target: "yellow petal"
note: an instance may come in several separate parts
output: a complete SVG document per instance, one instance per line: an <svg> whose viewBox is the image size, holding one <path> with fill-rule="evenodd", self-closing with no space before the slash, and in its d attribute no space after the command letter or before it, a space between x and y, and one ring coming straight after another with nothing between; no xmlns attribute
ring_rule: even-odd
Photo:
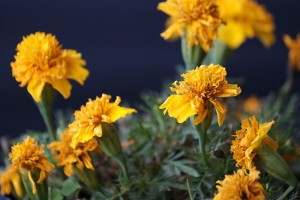
<svg viewBox="0 0 300 200"><path fill-rule="evenodd" d="M41 96L45 83L37 79L35 79L31 81L28 84L27 88L28 92L29 92L36 102L40 102L41 100Z"/></svg>
<svg viewBox="0 0 300 200"><path fill-rule="evenodd" d="M166 101L158 108L163 109L165 109L164 113L168 112L169 116L175 118L176 118L178 123L182 123L188 119L186 118L188 118L198 113L196 111L194 108L194 106L192 106L192 102L189 99L185 98L181 95L170 95Z"/></svg>
<svg viewBox="0 0 300 200"><path fill-rule="evenodd" d="M91 157L89 155L85 154L84 153L81 157L83 161L85 166L86 166L86 168L94 170L94 167L91 161Z"/></svg>
<svg viewBox="0 0 300 200"><path fill-rule="evenodd" d="M22 186L21 182L21 178L18 172L17 171L14 175L13 180L12 178L12 183L15 191L20 198L23 194Z"/></svg>
<svg viewBox="0 0 300 200"><path fill-rule="evenodd" d="M218 121L218 125L221 126L223 124L225 116L227 111L226 109L218 100L214 99L209 99L210 101L214 106L216 110L217 114Z"/></svg>
<svg viewBox="0 0 300 200"><path fill-rule="evenodd" d="M216 97L231 97L239 95L241 92L241 88L236 84L225 84L215 96Z"/></svg>
<svg viewBox="0 0 300 200"><path fill-rule="evenodd" d="M220 27L219 32L219 39L228 46L233 49L235 49L239 47L246 39L245 29L243 25L244 24L233 22L228 22L227 24Z"/></svg>
<svg viewBox="0 0 300 200"><path fill-rule="evenodd" d="M98 125L94 128L94 132L97 137L102 137L103 132L102 131L102 127L100 123L99 125Z"/></svg>
<svg viewBox="0 0 300 200"><path fill-rule="evenodd" d="M84 143L92 139L95 135L94 129L95 127L94 125L90 125L90 126L79 128L77 132L73 135L71 143L71 147L75 149L78 144L80 143Z"/></svg>
<svg viewBox="0 0 300 200"><path fill-rule="evenodd" d="M199 104L198 112L197 112L198 114L195 120L194 119L194 124L197 125L199 124L204 120L208 113L208 110L205 106L205 104L201 104L200 106Z"/></svg>
<svg viewBox="0 0 300 200"><path fill-rule="evenodd" d="M63 170L65 174L69 177L73 175L73 165L72 164L68 164L64 166Z"/></svg>
<svg viewBox="0 0 300 200"><path fill-rule="evenodd" d="M161 37L165 38L163 39L168 39L176 37L181 34L183 33L183 24L178 22L174 23L170 26L162 33L161 32Z"/></svg>
<svg viewBox="0 0 300 200"><path fill-rule="evenodd" d="M38 181L36 182L40 184L47 178L48 174L46 171L42 170L40 170L40 175Z"/></svg>
<svg viewBox="0 0 300 200"><path fill-rule="evenodd" d="M76 165L76 168L82 171L83 171L84 167L84 166L83 162L79 161L78 161Z"/></svg>
<svg viewBox="0 0 300 200"><path fill-rule="evenodd" d="M293 47L293 43L294 43L292 39L289 35L285 34L283 37L284 42L285 44L288 48L292 48Z"/></svg>
<svg viewBox="0 0 300 200"><path fill-rule="evenodd" d="M53 87L55 89L62 94L65 99L66 99L70 96L72 87L68 80L64 78L62 79L53 80L49 82Z"/></svg>
<svg viewBox="0 0 300 200"><path fill-rule="evenodd" d="M119 119L128 115L134 112L136 112L136 110L134 109L128 108L117 106L115 107L110 111L108 115L110 119L110 122L114 122Z"/></svg>
<svg viewBox="0 0 300 200"><path fill-rule="evenodd" d="M178 11L178 5L174 4L176 3L166 2L162 2L158 4L158 10L159 10L173 17L179 17L180 15Z"/></svg>
<svg viewBox="0 0 300 200"><path fill-rule="evenodd" d="M75 80L81 84L82 86L89 74L89 72L86 68L82 67L85 65L85 61L82 59L81 58L81 54L76 52L75 50L65 50L66 54L65 60L66 62L66 78L69 78Z"/></svg>
<svg viewBox="0 0 300 200"><path fill-rule="evenodd" d="M32 186L32 191L34 195L37 191L35 183L33 179L30 171L28 171L27 174L30 182Z"/></svg>
<svg viewBox="0 0 300 200"><path fill-rule="evenodd" d="M249 157L253 150L261 146L263 140L269 136L267 134L271 127L275 122L273 121L268 123L264 123L260 125L259 124L259 128L257 133L257 137L251 142L251 146L249 147L248 148L245 153L246 156ZM272 138L265 140L270 144L272 148L276 148L276 145L275 141L274 143L269 140Z"/></svg>

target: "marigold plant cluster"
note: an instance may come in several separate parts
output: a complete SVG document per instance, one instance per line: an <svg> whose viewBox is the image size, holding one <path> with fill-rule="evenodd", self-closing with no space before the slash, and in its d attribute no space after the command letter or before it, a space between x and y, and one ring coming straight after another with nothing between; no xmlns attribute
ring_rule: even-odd
<svg viewBox="0 0 300 200"><path fill-rule="evenodd" d="M70 199L191 199L237 200L292 199L299 198L300 157L299 128L299 97L292 89L300 68L300 48L299 33L295 39L288 35L284 35L282 40L288 49L288 61L286 81L275 93L261 97L253 95L247 98L243 94L243 83L226 77L231 73L226 64L229 52L237 51L247 39L258 38L265 47L270 47L275 41L275 26L272 15L264 6L253 0L166 0L158 4L158 9L169 16L166 23L166 30L160 35L165 39L182 39L181 49L184 62L181 66L182 76L172 83L167 83L170 88L163 88L160 93L156 92L142 96L144 102L135 108L128 106L122 106L120 97L113 97L100 91L97 97L90 99L72 114L62 111L53 111L57 91L65 98L70 97L72 85L69 78L83 85L89 74L86 62L76 50L64 49L55 36L49 33L37 32L24 37L17 46L14 60L11 64L12 74L21 87L26 87L36 104L45 123L45 132L29 131L14 139L1 138L1 147L4 152L10 152L3 160L3 169L0 173L1 194L9 199L57 200ZM3 141L7 141L11 146L3 145Z"/></svg>

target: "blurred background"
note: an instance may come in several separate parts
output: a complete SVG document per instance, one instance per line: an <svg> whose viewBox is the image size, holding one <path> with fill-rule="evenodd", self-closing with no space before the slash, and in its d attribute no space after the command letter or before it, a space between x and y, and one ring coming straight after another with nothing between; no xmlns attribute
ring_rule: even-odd
<svg viewBox="0 0 300 200"><path fill-rule="evenodd" d="M61 109L70 108L76 110L89 99L105 93L121 96L124 101L130 102L133 106L141 101L140 93L151 90L159 92L164 81L173 80L176 75L176 66L182 63L179 41L173 43L164 41L159 35L164 29L164 23L167 18L165 14L157 10L158 0L133 0L129 1L117 0L90 0L86 1L78 0L53 0L49 1L31 0L0 0L0 7L0 103L1 108L0 119L0 135L17 135L28 130L45 130L42 119L31 97L27 92L26 88L20 88L12 76L10 64L14 59L16 45L21 41L23 36L39 31L54 34L65 49L74 49L82 53L83 57L87 62L87 67L91 73L83 88L73 81L72 96L66 100L59 94L54 108ZM229 77L243 77L245 81L242 87L244 97L255 94L262 97L270 92L276 92L285 80L285 70L287 63L287 50L282 41L282 35L287 32L294 38L300 30L299 14L300 0L283 1L265 0L260 2L275 16L277 42L269 49L265 49L261 43L255 39L246 41L230 59L226 66ZM299 92L299 86L294 90Z"/></svg>

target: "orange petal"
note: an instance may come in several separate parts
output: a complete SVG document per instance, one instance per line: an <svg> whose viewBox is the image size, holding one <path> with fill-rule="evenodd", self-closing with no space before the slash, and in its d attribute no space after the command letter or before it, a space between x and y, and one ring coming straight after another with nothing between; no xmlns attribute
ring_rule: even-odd
<svg viewBox="0 0 300 200"><path fill-rule="evenodd" d="M216 97L231 97L239 95L241 92L241 88L236 84L225 84L215 96Z"/></svg>
<svg viewBox="0 0 300 200"><path fill-rule="evenodd" d="M225 116L227 111L226 109L218 100L214 99L209 99L210 101L214 106L216 110L217 114L218 121L218 125L221 126L223 124Z"/></svg>

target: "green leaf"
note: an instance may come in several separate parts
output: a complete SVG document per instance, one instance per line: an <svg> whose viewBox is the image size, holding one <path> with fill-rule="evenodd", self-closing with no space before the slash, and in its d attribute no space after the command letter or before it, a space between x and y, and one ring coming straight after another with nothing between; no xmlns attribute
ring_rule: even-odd
<svg viewBox="0 0 300 200"><path fill-rule="evenodd" d="M179 162L173 162L171 163L175 166L181 171L189 175L194 177L198 177L200 176L198 172L194 169L193 168L186 165L184 165Z"/></svg>
<svg viewBox="0 0 300 200"><path fill-rule="evenodd" d="M52 200L63 200L64 199L62 193L61 195L61 191L59 189L55 188L51 191L51 197L50 195L51 199Z"/></svg>
<svg viewBox="0 0 300 200"><path fill-rule="evenodd" d="M70 178L63 182L62 187L61 193L65 196L69 196L77 190L81 188L80 184L73 178Z"/></svg>

